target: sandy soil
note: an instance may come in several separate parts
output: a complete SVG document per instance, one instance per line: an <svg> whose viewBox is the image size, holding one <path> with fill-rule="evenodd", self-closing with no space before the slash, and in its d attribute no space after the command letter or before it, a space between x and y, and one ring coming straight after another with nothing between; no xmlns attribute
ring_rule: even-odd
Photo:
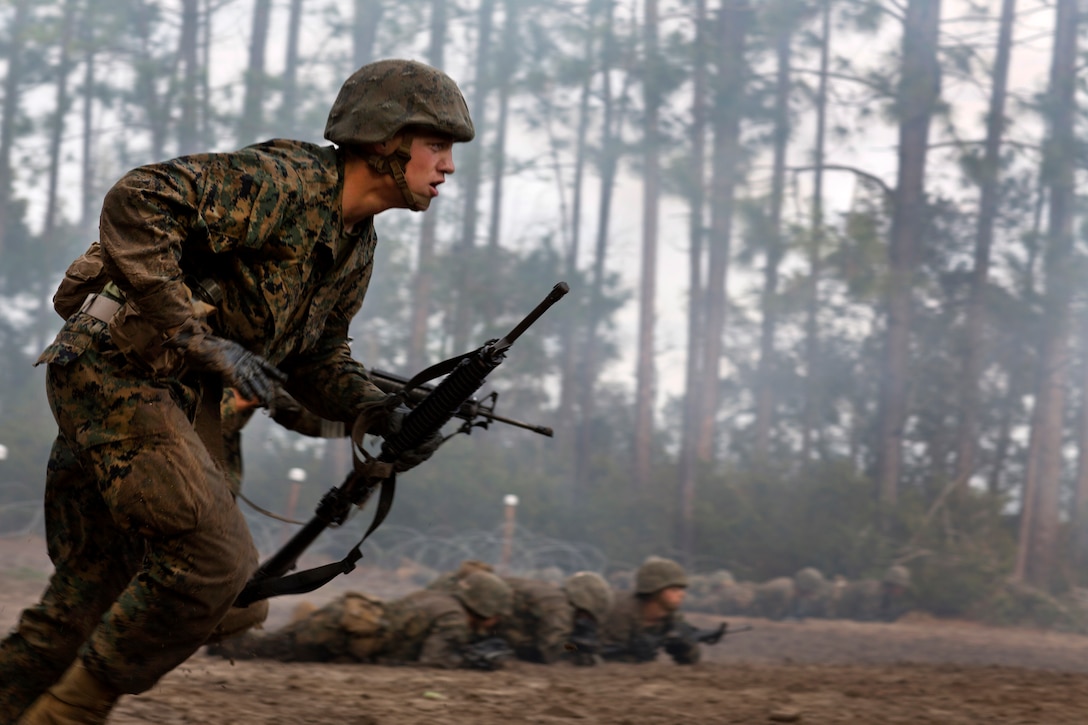
<svg viewBox="0 0 1088 725"><path fill-rule="evenodd" d="M111 723L218 723L402 725L420 723L609 723L633 725L664 723L939 723L949 725L989 723L1056 724L1088 722L1088 637L1029 630L1005 629L916 617L892 624L833 621L777 622L731 618L730 625L752 624L754 630L735 634L704 650L704 663L684 668L664 660L644 665L608 664L594 669L514 663L501 672L435 671L418 668L244 661L235 663L198 653L144 695L122 699ZM35 600L44 583L34 542L22 542L21 549L0 551L0 628L12 626L21 608ZM284 621L297 601L277 600L270 625ZM338 587L377 588L361 574ZM715 617L692 615L701 626L717 622ZM322 590L317 602L336 592Z"/></svg>

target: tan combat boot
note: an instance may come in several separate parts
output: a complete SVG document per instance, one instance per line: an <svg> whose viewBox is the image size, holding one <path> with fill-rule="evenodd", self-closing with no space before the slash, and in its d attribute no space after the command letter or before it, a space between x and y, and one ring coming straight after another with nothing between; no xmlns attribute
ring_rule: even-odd
<svg viewBox="0 0 1088 725"><path fill-rule="evenodd" d="M88 672L78 660L64 674L61 679L42 695L26 710L18 721L17 725L103 725L120 695Z"/></svg>

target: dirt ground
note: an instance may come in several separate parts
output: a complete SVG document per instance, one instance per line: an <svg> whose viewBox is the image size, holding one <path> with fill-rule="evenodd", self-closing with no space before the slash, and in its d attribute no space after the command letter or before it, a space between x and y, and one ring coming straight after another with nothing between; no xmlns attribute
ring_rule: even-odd
<svg viewBox="0 0 1088 725"><path fill-rule="evenodd" d="M750 624L753 631L737 633L704 650L704 663L683 668L665 660L643 665L608 664L593 669L516 663L499 672L437 671L418 668L246 661L233 663L199 652L146 694L123 699L110 723L214 723L218 725L332 723L363 725L557 723L669 724L790 722L844 724L938 723L948 725L992 723L1056 724L1088 722L1088 637L1041 631L993 628L916 616L892 625L818 620L785 623L732 617L730 626ZM20 547L0 546L0 628L13 626L21 608L36 599L44 583L40 542L20 542ZM345 587L375 590L363 571L310 599L319 602ZM270 626L284 622L297 600L286 598L275 601ZM717 622L716 617L691 615L700 626Z"/></svg>

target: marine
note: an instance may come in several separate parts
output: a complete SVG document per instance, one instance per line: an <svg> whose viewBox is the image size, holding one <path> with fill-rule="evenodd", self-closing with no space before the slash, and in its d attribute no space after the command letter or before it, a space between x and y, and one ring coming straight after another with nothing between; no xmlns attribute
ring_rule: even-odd
<svg viewBox="0 0 1088 725"><path fill-rule="evenodd" d="M601 655L605 660L627 662L652 662L662 648L677 664L694 664L702 658L698 640L690 635L691 629L679 611L685 597L688 579L685 569L675 561L659 557L650 557L636 570L634 591L618 595L605 621L601 634Z"/></svg>
<svg viewBox="0 0 1088 725"><path fill-rule="evenodd" d="M223 454L222 391L229 386L269 407L279 385L320 417L350 425L364 413L375 436L395 433L402 417L351 354L347 329L364 300L373 271L377 243L374 216L394 207L424 212L454 169L452 146L476 134L457 83L440 71L415 61L391 59L365 65L345 81L329 113L324 133L331 147L279 138L227 153L200 153L139 167L126 173L106 194L99 219L100 239L69 267L53 301L65 325L37 360L46 367L47 396L58 430L47 467L44 505L53 575L40 601L22 612L17 629L0 643L0 723L104 723L120 697L145 691L212 638L252 625L265 619L267 603L231 607L257 566L257 552L233 494ZM434 436L395 462L400 471L426 460L441 441ZM213 282L222 298L201 294Z"/></svg>
<svg viewBox="0 0 1088 725"><path fill-rule="evenodd" d="M209 654L237 660L259 658L294 661L343 662L416 665L443 668L480 667L481 660L473 656L473 647L493 637L496 626L511 614L513 593L499 577L487 572L477 571L458 581L451 591L418 590L399 599L386 602L359 592L349 592L275 632L252 631L209 646ZM491 660L492 668L502 664Z"/></svg>

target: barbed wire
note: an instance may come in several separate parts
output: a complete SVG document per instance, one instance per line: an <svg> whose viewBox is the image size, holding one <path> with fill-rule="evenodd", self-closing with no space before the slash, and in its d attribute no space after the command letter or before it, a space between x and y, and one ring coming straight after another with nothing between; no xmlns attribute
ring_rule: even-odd
<svg viewBox="0 0 1088 725"><path fill-rule="evenodd" d="M465 559L476 559L496 565L503 564L509 573L539 574L547 570L556 575L566 575L583 570L604 572L610 568L608 557L594 545L556 539L538 534L521 525L514 525L508 539L502 524L493 530L471 530L440 535L387 523L364 543L364 559L370 565L391 569L412 565L438 572L453 570ZM0 504L0 538L13 538L44 534L44 512L40 499ZM245 517L258 550L264 557L274 552L295 532L295 526L247 512ZM314 544L308 553L333 559L342 558L359 539L364 526L347 526L327 530Z"/></svg>

